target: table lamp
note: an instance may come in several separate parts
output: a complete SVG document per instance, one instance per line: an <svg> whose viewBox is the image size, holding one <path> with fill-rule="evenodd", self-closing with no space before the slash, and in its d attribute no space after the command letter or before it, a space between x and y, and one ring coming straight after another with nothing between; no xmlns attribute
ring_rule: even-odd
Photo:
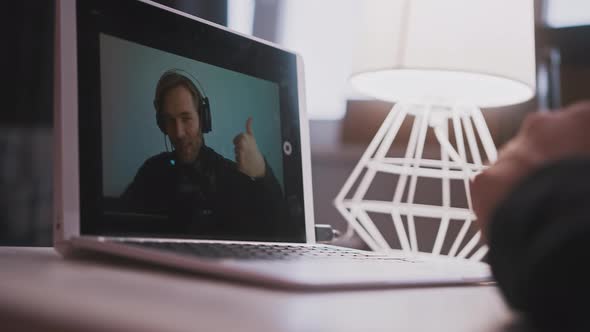
<svg viewBox="0 0 590 332"><path fill-rule="evenodd" d="M351 83L360 92L377 99L394 103L393 107L334 201L336 207L346 220L350 228L374 251L393 250L369 214L377 213L390 215L401 249L410 253L423 253L481 260L487 252L487 247L479 245L480 235L477 231L470 240L466 238L470 225L475 219L470 199L469 180L485 167L484 162L494 163L498 154L480 108L490 108L518 104L531 99L535 93L534 30L533 0L365 0L357 22L360 29ZM387 201L369 200L364 197L378 172L396 175L397 180L392 200ZM416 204L415 199L417 181L419 177L441 179L441 205ZM419 248L414 220L417 216L438 221L438 230L431 250L427 252ZM413 119L413 124L403 157L394 158L387 156L405 118ZM423 155L427 131L432 131L440 147L440 159L426 159ZM461 180L467 207L451 207L451 180ZM461 226L454 239L447 239L450 221L460 222ZM444 244L451 248L442 254ZM449 139L449 132L454 133L454 140Z"/></svg>

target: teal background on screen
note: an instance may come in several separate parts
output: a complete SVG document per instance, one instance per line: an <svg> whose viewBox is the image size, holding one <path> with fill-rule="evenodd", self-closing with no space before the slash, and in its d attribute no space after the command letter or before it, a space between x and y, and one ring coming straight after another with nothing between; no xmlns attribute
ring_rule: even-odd
<svg viewBox="0 0 590 332"><path fill-rule="evenodd" d="M161 75L167 70L175 68L184 70L197 78L210 101L212 118L212 131L204 136L207 145L226 158L235 161L233 139L238 134L246 131L245 126L248 117L253 117L253 130L259 149L266 159L284 190L282 155L282 142L280 126L279 89L276 83L264 80L144 46L104 34L100 34L100 51L102 148L103 194L107 196L119 196L132 181L137 171L147 158L165 151L164 137L157 126L153 103L155 87Z"/></svg>

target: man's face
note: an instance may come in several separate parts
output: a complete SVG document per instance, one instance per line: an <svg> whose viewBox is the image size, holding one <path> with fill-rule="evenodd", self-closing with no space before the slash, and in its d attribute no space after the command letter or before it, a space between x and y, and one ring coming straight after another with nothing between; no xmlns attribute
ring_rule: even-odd
<svg viewBox="0 0 590 332"><path fill-rule="evenodd" d="M202 136L198 114L191 93L184 85L180 85L171 89L165 94L163 102L163 114L166 134L168 135L176 151L177 157L182 163L191 163L195 161L202 145Z"/></svg>

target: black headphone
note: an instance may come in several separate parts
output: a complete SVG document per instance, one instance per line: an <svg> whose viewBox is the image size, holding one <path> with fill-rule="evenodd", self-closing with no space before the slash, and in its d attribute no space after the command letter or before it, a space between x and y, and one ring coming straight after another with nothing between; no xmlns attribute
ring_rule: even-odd
<svg viewBox="0 0 590 332"><path fill-rule="evenodd" d="M198 112L200 123L202 133L207 133L212 130L210 106L209 100L204 91L202 84L191 74L181 69L170 69L163 73L158 82L156 90L157 91L162 80L166 77L172 75L178 75L186 79L186 83L190 85L190 89L194 90L193 92L197 93L199 98ZM154 107L156 110L156 120L159 128L166 136L164 117L161 111L161 97L156 93L156 97L153 102ZM197 84L201 88L197 89ZM188 75L192 80L187 77Z"/></svg>

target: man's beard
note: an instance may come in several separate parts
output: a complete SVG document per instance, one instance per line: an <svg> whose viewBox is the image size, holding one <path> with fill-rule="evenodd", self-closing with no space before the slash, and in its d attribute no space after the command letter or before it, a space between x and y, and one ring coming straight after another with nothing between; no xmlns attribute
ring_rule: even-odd
<svg viewBox="0 0 590 332"><path fill-rule="evenodd" d="M202 138L200 136L195 139L177 142L173 143L175 150L176 157L178 158L178 161L187 164L195 162L198 157L200 150L202 146L203 142Z"/></svg>

